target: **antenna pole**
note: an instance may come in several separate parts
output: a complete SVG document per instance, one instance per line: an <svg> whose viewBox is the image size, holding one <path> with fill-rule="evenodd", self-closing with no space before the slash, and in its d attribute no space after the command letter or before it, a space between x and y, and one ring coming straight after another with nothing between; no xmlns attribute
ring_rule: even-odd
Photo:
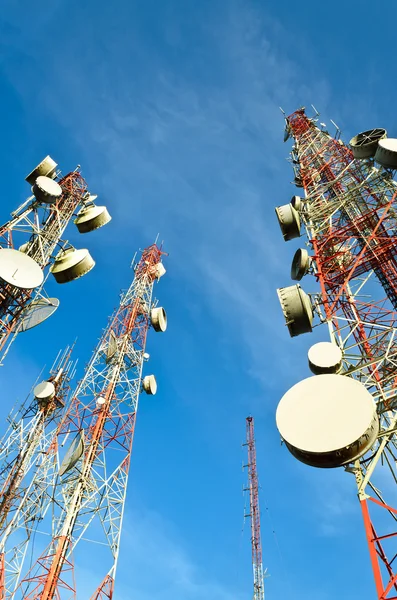
<svg viewBox="0 0 397 600"><path fill-rule="evenodd" d="M246 445L248 449L248 478L249 484L248 488L250 497L250 514L245 516L250 517L251 527L251 534L252 556L254 588L253 600L264 600L264 579L262 557L262 549L260 523L259 492L256 459L256 450L254 432L254 419L250 415L246 420Z"/></svg>
<svg viewBox="0 0 397 600"><path fill-rule="evenodd" d="M152 297L154 283L166 272L161 261L163 251L154 243L143 251L134 271L134 279L129 289L124 293L118 306L104 331L55 435L52 446L55 450L48 460L62 465L54 470L53 488L48 493L47 507L44 511L48 518L40 524L40 529L49 533L51 540L46 550L36 555L34 564L21 581L17 590L25 600L51 600L65 597L80 598L73 565L77 556L84 557L85 564L92 556L91 570L98 574L97 588L90 597L95 600L112 598L114 588L133 439L140 392L153 394L157 391L154 376L142 377L147 334L151 326L157 331L165 331L166 321L164 309L158 307ZM85 443L62 450L70 434ZM86 547L87 542L103 549L102 560L98 562L96 553Z"/></svg>

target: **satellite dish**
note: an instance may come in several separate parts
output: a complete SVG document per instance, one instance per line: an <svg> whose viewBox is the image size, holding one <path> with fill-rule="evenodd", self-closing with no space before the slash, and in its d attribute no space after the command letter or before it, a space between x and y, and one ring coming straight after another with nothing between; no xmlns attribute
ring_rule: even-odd
<svg viewBox="0 0 397 600"><path fill-rule="evenodd" d="M18 288L25 289L34 289L42 284L44 277L42 270L36 261L22 252L14 249L5 248L0 250L0 278L7 283Z"/></svg>
<svg viewBox="0 0 397 600"><path fill-rule="evenodd" d="M291 338L312 331L313 312L310 300L307 294L302 289L298 283L297 285L277 289L278 296L289 331Z"/></svg>
<svg viewBox="0 0 397 600"><path fill-rule="evenodd" d="M31 329L40 324L52 315L57 309L60 303L57 298L40 298L31 302L22 314L21 318L19 331L23 332Z"/></svg>
<svg viewBox="0 0 397 600"><path fill-rule="evenodd" d="M277 427L289 450L298 460L312 466L326 468L339 467L360 458L373 446L379 431L379 424L375 403L372 396L361 382L346 376L331 374L323 374L305 379L288 390L279 403L276 414Z"/></svg>
<svg viewBox="0 0 397 600"><path fill-rule="evenodd" d="M387 138L379 141L377 149L375 155L375 161L379 163L382 167L393 169L397 169L397 139L393 138Z"/></svg>
<svg viewBox="0 0 397 600"><path fill-rule="evenodd" d="M84 453L84 429L78 433L66 453L61 465L59 472L59 476L62 476L73 468Z"/></svg>
<svg viewBox="0 0 397 600"><path fill-rule="evenodd" d="M155 395L157 391L157 383L154 375L149 375L144 377L143 382L142 381L144 391L149 395Z"/></svg>
<svg viewBox="0 0 397 600"><path fill-rule="evenodd" d="M167 318L165 309L162 307L156 307L151 310L151 323L153 327L156 332L165 332L167 328Z"/></svg>
<svg viewBox="0 0 397 600"><path fill-rule="evenodd" d="M32 190L37 200L42 203L49 204L55 203L62 195L63 192L61 186L57 182L50 178L45 176L41 176L37 178Z"/></svg>
<svg viewBox="0 0 397 600"><path fill-rule="evenodd" d="M340 370L342 363L342 351L336 344L329 342L320 342L315 344L309 349L308 354L309 368L315 375L332 373L336 373Z"/></svg>
<svg viewBox="0 0 397 600"><path fill-rule="evenodd" d="M55 387L53 383L48 381L43 381L34 388L34 395L40 404L43 403L48 403L55 395Z"/></svg>
<svg viewBox="0 0 397 600"><path fill-rule="evenodd" d="M286 204L275 208L276 213L281 230L285 241L288 241L295 238L300 237L300 228L301 226L299 214L294 207L290 204Z"/></svg>
<svg viewBox="0 0 397 600"><path fill-rule="evenodd" d="M298 249L295 253L292 261L291 270L291 277L293 280L300 281L304 275L308 272L310 265L310 260L308 252L306 249Z"/></svg>
<svg viewBox="0 0 397 600"><path fill-rule="evenodd" d="M74 222L76 224L77 228L80 233L84 233L93 231L105 225L111 221L111 217L108 212L106 206L98 206L92 205L90 206L84 206L79 212Z"/></svg>
<svg viewBox="0 0 397 600"><path fill-rule="evenodd" d="M42 160L39 164L25 179L30 185L34 185L36 179L40 176L44 176L54 178L56 174L57 163L48 155Z"/></svg>
<svg viewBox="0 0 397 600"><path fill-rule="evenodd" d="M144 361L148 361L150 358L150 354L145 352L143 355L143 359Z"/></svg>
<svg viewBox="0 0 397 600"><path fill-rule="evenodd" d="M364 159L372 157L375 155L379 141L387 137L387 133L385 129L378 128L365 131L357 135L350 140L350 145L355 159Z"/></svg>
<svg viewBox="0 0 397 600"><path fill-rule="evenodd" d="M50 269L56 280L60 284L69 282L79 278L87 273L95 266L95 262L87 249L76 250L75 248L69 248L66 250L62 250L58 255L54 263Z"/></svg>
<svg viewBox="0 0 397 600"><path fill-rule="evenodd" d="M149 271L151 275L153 275L155 278L160 279L166 272L166 270L161 262L160 262L155 265L152 266Z"/></svg>
<svg viewBox="0 0 397 600"><path fill-rule="evenodd" d="M110 331L108 346L106 352L106 362L109 362L111 359L115 354L117 350L117 340L115 335L113 331Z"/></svg>

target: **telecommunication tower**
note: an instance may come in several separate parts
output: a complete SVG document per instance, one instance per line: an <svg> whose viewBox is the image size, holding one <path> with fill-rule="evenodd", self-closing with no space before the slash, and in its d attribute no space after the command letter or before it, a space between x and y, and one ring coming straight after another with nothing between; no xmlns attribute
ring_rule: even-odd
<svg viewBox="0 0 397 600"><path fill-rule="evenodd" d="M25 402L16 411L12 411L8 418L8 428L0 443L0 598L10 597L5 593L14 590L34 528L35 522L40 518L42 502L42 494L45 490L49 475L42 470L43 459L50 447L65 406L70 387L70 382L75 373L75 366L71 360L72 348L68 348L62 353L60 352L50 371L48 378L35 386ZM41 474L33 485L32 474L35 470Z"/></svg>
<svg viewBox="0 0 397 600"><path fill-rule="evenodd" d="M25 179L32 187L32 195L12 213L9 221L0 227L0 365L4 359L15 336L20 332L30 329L45 320L57 309L60 301L56 298L47 298L43 286L50 271L57 282L61 284L74 280L86 274L94 267L95 263L87 249L76 249L66 240L61 239L66 228L76 211L80 207L74 222L80 233L91 232L112 220L105 206L95 206L94 200L98 197L89 193L86 181L81 175L79 166L73 171L63 177L57 167L57 163L48 155Z"/></svg>
<svg viewBox="0 0 397 600"><path fill-rule="evenodd" d="M14 587L3 592L4 599L44 600L89 597L93 600L112 598L113 594L136 416L140 392L156 394L157 386L154 375L142 376L143 365L150 357L145 351L147 333L150 327L159 332L166 331L167 321L165 310L152 298L153 285L165 272L162 262L163 251L156 243L144 250L139 261L134 264L134 279L128 290L121 296L121 300L102 335L98 344L51 440L32 479L24 510L27 518L16 508L16 521L36 534L29 539L31 566L14 568ZM83 590L84 580L76 581L74 567L75 560L79 567L90 570L98 577L96 588L89 591ZM40 507L30 505L40 490ZM4 579L7 580L7 561ZM38 520L41 526L35 529Z"/></svg>
<svg viewBox="0 0 397 600"><path fill-rule="evenodd" d="M254 589L253 596L253 600L264 600L264 578L262 558L262 549L260 523L259 492L259 488L256 461L256 450L254 432L254 420L252 416L246 417L246 443L244 444L248 449L248 462L246 466L248 470L248 478L249 486L244 490L249 491L250 503L250 513L244 517L250 517L251 529L252 562L253 566L253 585Z"/></svg>
<svg viewBox="0 0 397 600"><path fill-rule="evenodd" d="M293 138L291 157L295 186L303 188L303 196L293 196L291 202L275 209L285 241L300 237L302 224L307 237L306 247L297 250L292 260L291 278L299 282L306 274L313 275L321 290L307 295L299 284L278 289L278 295L291 337L312 331L314 320L327 325L330 342L320 342L311 347L308 354L309 367L314 375L294 385L282 398L277 409L277 426L288 449L297 459L311 466L327 468L342 467L355 477L378 600L397 598L397 511L394 499L397 480L396 460L397 398L397 211L397 185L393 178L397 167L397 139L388 138L385 129L374 129L358 134L346 145L341 141L339 128L332 137L323 123L318 123L318 113L311 119L303 107L286 118L285 139Z"/></svg>

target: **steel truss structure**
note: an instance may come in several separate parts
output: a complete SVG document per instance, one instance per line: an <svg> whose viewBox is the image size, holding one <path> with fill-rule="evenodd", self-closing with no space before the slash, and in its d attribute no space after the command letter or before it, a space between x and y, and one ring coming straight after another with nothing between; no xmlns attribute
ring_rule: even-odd
<svg viewBox="0 0 397 600"><path fill-rule="evenodd" d="M251 526L251 539L252 553L253 575L253 600L264 600L265 596L264 591L264 576L262 558L262 550L260 520L259 495L259 487L256 462L256 450L254 432L254 420L252 416L246 417L246 442L243 446L247 446L248 452L248 462L246 466L248 470L248 478L249 484L245 491L249 491L250 501L250 513L244 516L250 518Z"/></svg>
<svg viewBox="0 0 397 600"><path fill-rule="evenodd" d="M48 475L45 471L45 458L61 418L70 388L70 382L74 375L74 365L71 360L72 347L59 354L49 374L48 381L53 385L54 395L45 402L40 402L34 395L34 389L28 397L26 402L8 417L8 428L0 443L0 598L7 598L15 589L31 538L34 534L43 506L43 493ZM35 479L35 472L41 474Z"/></svg>
<svg viewBox="0 0 397 600"><path fill-rule="evenodd" d="M384 168L370 159L362 160L354 159L351 149L339 139L339 130L334 138L318 124L316 118L309 118L303 108L286 117L286 132L294 141L291 158L295 174L295 184L305 190L299 215L305 227L311 259L309 271L319 283L320 293L311 295L314 310L322 323L327 323L331 340L343 350L343 374L360 380L372 394L377 404L381 428L376 446L371 453L347 467L347 471L355 474L378 600L397 599L397 510L395 502L386 500L386 495L395 496L397 479L396 460L397 399L396 395L397 373L397 186L391 170Z"/></svg>
<svg viewBox="0 0 397 600"><path fill-rule="evenodd" d="M48 273L47 268L54 262L57 252L66 245L61 239L68 224L79 206L84 204L84 199L88 193L87 183L81 175L78 168L63 177L59 176L57 182L62 188L62 196L52 204L46 204L37 200L33 194L11 214L11 219L0 228L0 249L5 248L19 249L23 245L23 252L36 261L45 273L45 280ZM33 300L40 298L47 298L43 287L44 283L37 288L30 290L15 287L0 279L0 364L2 363L19 330L21 319Z"/></svg>
<svg viewBox="0 0 397 600"><path fill-rule="evenodd" d="M142 375L147 333L151 324L156 303L152 298L153 284L164 272L161 261L163 253L161 248L154 244L144 250L140 259L134 266L134 279L128 290L122 295L120 303L107 325L57 428L40 459L40 468L35 469L24 506L16 511L15 523L31 532L36 526L36 536L29 539L30 545L31 565L22 569L22 560L14 571L14 586L4 590L3 599L60 599L89 597L93 600L100 600L113 597L134 430L139 396L143 388L149 393L155 393L155 388L148 389ZM75 559L80 568L85 568L88 561L98 579L96 588L88 592L76 589L84 583L75 576ZM40 507L36 504L39 495Z"/></svg>

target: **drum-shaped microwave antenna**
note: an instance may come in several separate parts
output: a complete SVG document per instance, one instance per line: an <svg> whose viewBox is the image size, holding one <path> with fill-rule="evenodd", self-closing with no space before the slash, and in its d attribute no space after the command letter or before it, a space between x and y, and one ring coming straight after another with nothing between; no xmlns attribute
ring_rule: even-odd
<svg viewBox="0 0 397 600"><path fill-rule="evenodd" d="M323 374L305 379L289 389L279 402L276 414L277 427L289 450L298 460L314 467L330 468L342 466L361 457L373 446L379 431L379 424L375 403L371 395L362 383L349 377L335 374Z"/></svg>
<svg viewBox="0 0 397 600"><path fill-rule="evenodd" d="M154 375L149 375L144 377L143 382L142 380L143 390L149 395L155 395L157 391L157 383Z"/></svg>
<svg viewBox="0 0 397 600"><path fill-rule="evenodd" d="M33 186L33 191L34 195L39 202L47 204L51 204L56 202L62 195L62 188L57 182L50 178L45 176L39 176L36 180Z"/></svg>
<svg viewBox="0 0 397 600"><path fill-rule="evenodd" d="M35 182L38 177L43 176L49 177L53 179L56 174L57 163L48 155L39 163L25 179L30 185L34 185Z"/></svg>
<svg viewBox="0 0 397 600"><path fill-rule="evenodd" d="M385 129L378 128L361 132L350 140L350 145L355 159L364 159L373 157L375 155L379 141L387 137L387 133Z"/></svg>
<svg viewBox="0 0 397 600"><path fill-rule="evenodd" d="M165 309L162 307L156 307L151 310L151 323L153 327L156 332L165 332L167 328L167 317Z"/></svg>
<svg viewBox="0 0 397 600"><path fill-rule="evenodd" d="M397 169L397 139L393 138L387 138L379 141L377 149L375 155L375 161L379 163L382 167L393 169Z"/></svg>
<svg viewBox="0 0 397 600"><path fill-rule="evenodd" d="M277 289L279 299L291 338L312 331L313 311L309 296L304 292L299 284L291 286Z"/></svg>
<svg viewBox="0 0 397 600"><path fill-rule="evenodd" d="M19 331L23 332L31 329L40 324L52 315L57 309L60 303L57 298L38 298L40 299L33 300L23 312L21 318Z"/></svg>
<svg viewBox="0 0 397 600"><path fill-rule="evenodd" d="M156 278L159 279L166 273L166 270L164 266L161 262L158 262L158 263L152 266L149 270L150 274Z"/></svg>
<svg viewBox="0 0 397 600"><path fill-rule="evenodd" d="M60 252L50 270L50 271L54 276L57 283L63 284L77 279L89 272L95 265L95 262L87 249L81 249L69 248Z"/></svg>
<svg viewBox="0 0 397 600"><path fill-rule="evenodd" d="M295 208L291 204L287 204L275 208L276 213L280 227L282 233L285 241L288 241L300 237L300 228L301 226L299 214Z"/></svg>
<svg viewBox="0 0 397 600"><path fill-rule="evenodd" d="M116 353L117 349L117 339L113 331L111 329L110 333L106 353L106 362L109 362Z"/></svg>
<svg viewBox="0 0 397 600"><path fill-rule="evenodd" d="M105 225L111 221L111 217L106 207L104 206L89 205L82 208L77 215L77 218L73 221L80 233L85 233L93 231Z"/></svg>
<svg viewBox="0 0 397 600"><path fill-rule="evenodd" d="M34 395L37 401L41 404L45 404L49 402L55 395L55 387L53 383L49 381L43 381L37 385L34 389Z"/></svg>
<svg viewBox="0 0 397 600"><path fill-rule="evenodd" d="M84 453L84 432L83 430L77 434L65 455L60 467L59 476L62 476L73 468Z"/></svg>
<svg viewBox="0 0 397 600"><path fill-rule="evenodd" d="M295 253L292 261L291 270L291 278L296 281L300 281L305 274L309 271L310 263L310 258L307 249L298 249Z"/></svg>
<svg viewBox="0 0 397 600"><path fill-rule="evenodd" d="M336 344L329 342L320 342L313 345L308 352L308 357L309 367L312 372L317 375L322 374L328 374L336 373L341 369L343 355L341 349Z"/></svg>
<svg viewBox="0 0 397 600"><path fill-rule="evenodd" d="M0 278L7 283L18 288L25 289L34 289L42 284L44 277L42 269L36 261L22 252L14 249L6 248L0 250Z"/></svg>

